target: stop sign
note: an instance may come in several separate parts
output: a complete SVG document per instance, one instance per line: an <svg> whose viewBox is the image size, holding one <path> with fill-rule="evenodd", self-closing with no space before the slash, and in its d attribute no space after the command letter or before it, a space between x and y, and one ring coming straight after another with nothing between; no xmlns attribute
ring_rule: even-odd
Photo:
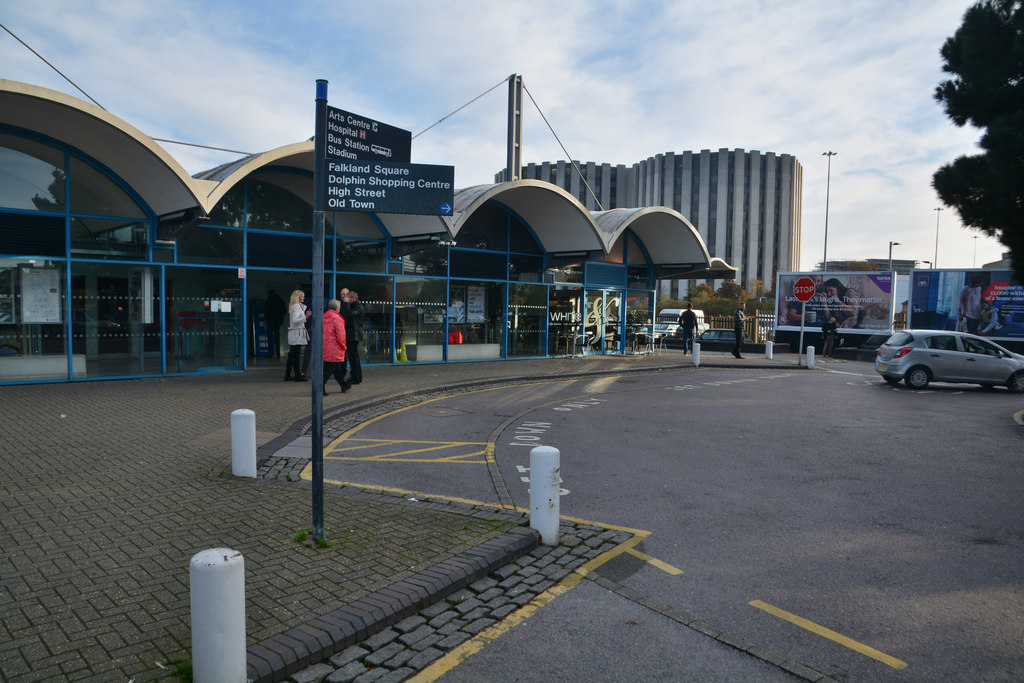
<svg viewBox="0 0 1024 683"><path fill-rule="evenodd" d="M807 277L802 277L794 284L794 294L800 302L807 302L813 297L816 291L815 284L811 278Z"/></svg>

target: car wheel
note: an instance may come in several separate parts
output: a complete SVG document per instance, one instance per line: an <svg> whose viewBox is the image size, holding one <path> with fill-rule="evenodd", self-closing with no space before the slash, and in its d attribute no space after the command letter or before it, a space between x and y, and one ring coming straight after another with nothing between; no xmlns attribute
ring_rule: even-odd
<svg viewBox="0 0 1024 683"><path fill-rule="evenodd" d="M896 385L900 381L899 378L895 378L886 376L883 376L883 378L887 384L892 385Z"/></svg>
<svg viewBox="0 0 1024 683"><path fill-rule="evenodd" d="M1024 371L1019 371L1010 377L1007 383L1007 386L1010 392L1015 393L1024 393Z"/></svg>
<svg viewBox="0 0 1024 683"><path fill-rule="evenodd" d="M915 366L906 373L904 380L907 386L913 389L923 389L927 387L931 379L930 373L927 368L920 366Z"/></svg>

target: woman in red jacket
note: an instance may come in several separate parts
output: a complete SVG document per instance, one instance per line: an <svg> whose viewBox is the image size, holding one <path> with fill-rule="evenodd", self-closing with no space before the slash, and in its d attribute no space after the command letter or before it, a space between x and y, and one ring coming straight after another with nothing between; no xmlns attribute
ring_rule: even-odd
<svg viewBox="0 0 1024 683"><path fill-rule="evenodd" d="M328 309L323 315L323 395L327 397L326 384L332 374L338 382L343 394L350 389L351 384L345 380L346 335L344 321L340 314L340 301L333 299L328 302Z"/></svg>

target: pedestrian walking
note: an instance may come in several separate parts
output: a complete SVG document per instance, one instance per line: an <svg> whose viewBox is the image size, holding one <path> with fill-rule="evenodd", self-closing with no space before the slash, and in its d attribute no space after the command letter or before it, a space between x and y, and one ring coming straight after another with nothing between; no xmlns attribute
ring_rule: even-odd
<svg viewBox="0 0 1024 683"><path fill-rule="evenodd" d="M326 386L330 377L334 376L338 383L342 393L347 392L352 385L345 379L345 362L347 346L347 338L345 326L345 322L340 314L341 305L339 300L333 299L328 302L328 308L323 315L323 395L327 396Z"/></svg>
<svg viewBox="0 0 1024 683"><path fill-rule="evenodd" d="M686 308L679 317L679 323L682 329L683 335L683 351L684 355L693 350L695 332L698 324L697 318L692 308L692 303L688 303Z"/></svg>
<svg viewBox="0 0 1024 683"><path fill-rule="evenodd" d="M746 317L745 314L745 302L740 302L734 314L734 326L735 340L733 354L736 358L743 358L741 354L744 342Z"/></svg>

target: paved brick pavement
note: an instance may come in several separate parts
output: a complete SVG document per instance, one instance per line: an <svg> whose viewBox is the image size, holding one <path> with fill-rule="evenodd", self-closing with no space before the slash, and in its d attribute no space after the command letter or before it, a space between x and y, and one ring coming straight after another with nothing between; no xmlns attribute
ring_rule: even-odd
<svg viewBox="0 0 1024 683"><path fill-rule="evenodd" d="M259 668L273 680L314 663L314 654L329 658L336 643L358 642L457 589L476 582L531 542L521 518L502 510L481 510L439 501L407 501L398 496L328 488L324 522L333 546L319 551L292 539L311 522L309 487L280 478L241 479L230 476L230 412L241 407L255 411L263 475L275 467L274 453L309 430L310 384L281 381L280 367L257 367L238 374L0 387L4 418L0 438L0 679L13 682L45 680L153 680L166 676L190 651L188 565L193 554L208 548L229 546L245 556L250 673ZM366 368L366 381L345 395L335 392L324 400L325 432L376 414L423 391L437 391L484 382L510 382L533 377L690 367L687 358L670 352L660 356L599 357ZM273 647L285 648L296 628L318 643L318 653L277 656ZM723 355L705 354L703 365L794 366L794 358L736 361ZM356 626L338 621L364 608Z"/></svg>

